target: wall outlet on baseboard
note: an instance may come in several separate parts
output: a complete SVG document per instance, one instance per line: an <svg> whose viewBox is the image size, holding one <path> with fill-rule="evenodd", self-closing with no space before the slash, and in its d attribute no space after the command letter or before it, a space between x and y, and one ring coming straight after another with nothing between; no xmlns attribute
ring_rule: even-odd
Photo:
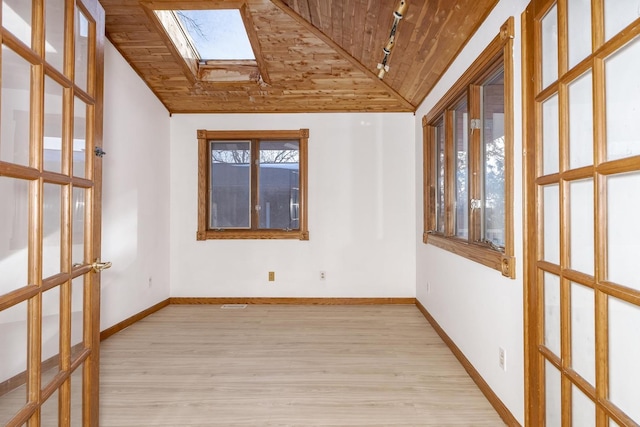
<svg viewBox="0 0 640 427"><path fill-rule="evenodd" d="M506 366L507 361L506 357L506 350L505 350L501 347L499 347L499 365L502 370L505 371L507 370L507 364Z"/></svg>
<svg viewBox="0 0 640 427"><path fill-rule="evenodd" d="M325 280L326 278L326 272L324 271L320 271L319 276L320 280Z"/></svg>
<svg viewBox="0 0 640 427"><path fill-rule="evenodd" d="M151 288L153 284L152 282L152 278L153 277L149 276L148 281L148 288Z"/></svg>
<svg viewBox="0 0 640 427"><path fill-rule="evenodd" d="M271 271L268 274L268 281L273 282L271 281L275 281L275 272Z"/></svg>
<svg viewBox="0 0 640 427"><path fill-rule="evenodd" d="M431 283L428 281L427 280L426 287L427 293L430 293L431 291Z"/></svg>

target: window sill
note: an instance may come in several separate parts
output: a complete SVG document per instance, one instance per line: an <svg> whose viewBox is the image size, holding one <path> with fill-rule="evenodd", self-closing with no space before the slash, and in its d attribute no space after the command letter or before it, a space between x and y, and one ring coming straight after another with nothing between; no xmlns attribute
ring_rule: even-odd
<svg viewBox="0 0 640 427"><path fill-rule="evenodd" d="M309 240L309 232L307 231L296 230L292 231L280 230L246 230L225 229L221 230L207 230L203 232L197 232L197 240L237 239L276 239Z"/></svg>
<svg viewBox="0 0 640 427"><path fill-rule="evenodd" d="M491 268L500 271L503 276L515 279L515 257L506 255L503 253L490 248L452 238L434 234L424 233L423 238L424 243L430 244Z"/></svg>

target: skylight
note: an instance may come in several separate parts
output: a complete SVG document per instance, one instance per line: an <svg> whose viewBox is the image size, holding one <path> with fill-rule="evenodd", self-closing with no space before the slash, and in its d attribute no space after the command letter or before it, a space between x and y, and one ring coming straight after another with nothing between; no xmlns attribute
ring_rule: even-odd
<svg viewBox="0 0 640 427"><path fill-rule="evenodd" d="M184 29L188 33L201 60L256 60L239 10L235 9L218 9L216 10L180 10L174 11Z"/></svg>

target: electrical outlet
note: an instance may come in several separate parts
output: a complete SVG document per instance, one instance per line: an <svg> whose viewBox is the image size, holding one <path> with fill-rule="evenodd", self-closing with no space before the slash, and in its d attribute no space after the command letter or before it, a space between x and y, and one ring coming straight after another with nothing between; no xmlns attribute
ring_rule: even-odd
<svg viewBox="0 0 640 427"><path fill-rule="evenodd" d="M271 271L268 274L268 281L275 281L275 272Z"/></svg>
<svg viewBox="0 0 640 427"><path fill-rule="evenodd" d="M151 288L152 286L152 278L153 277L149 276L148 281L148 288Z"/></svg>
<svg viewBox="0 0 640 427"><path fill-rule="evenodd" d="M499 365L502 370L505 371L507 370L507 364L506 366L507 361L506 357L506 350L505 350L501 347L499 347Z"/></svg>
<svg viewBox="0 0 640 427"><path fill-rule="evenodd" d="M431 285L429 281L427 281L426 286L427 293L430 293L431 291Z"/></svg>
<svg viewBox="0 0 640 427"><path fill-rule="evenodd" d="M325 280L326 278L326 272L324 271L320 271L320 272L319 276L320 280Z"/></svg>

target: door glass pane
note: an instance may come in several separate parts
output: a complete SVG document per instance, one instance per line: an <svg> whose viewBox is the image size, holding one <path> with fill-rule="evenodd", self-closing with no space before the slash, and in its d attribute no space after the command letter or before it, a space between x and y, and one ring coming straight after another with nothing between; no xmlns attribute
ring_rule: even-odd
<svg viewBox="0 0 640 427"><path fill-rule="evenodd" d="M83 390L83 373L84 363L75 369L71 375L71 414L70 427L83 427L82 416L82 404L83 400L82 396Z"/></svg>
<svg viewBox="0 0 640 427"><path fill-rule="evenodd" d="M444 234L445 222L445 202L444 191L445 169L445 137L444 120L441 120L436 127L436 191L436 231Z"/></svg>
<svg viewBox="0 0 640 427"><path fill-rule="evenodd" d="M605 60L606 101L607 159L611 160L640 154L640 110L640 66L640 62L636 59L640 57L640 36Z"/></svg>
<svg viewBox="0 0 640 427"><path fill-rule="evenodd" d="M559 240L560 236L559 209L559 188L558 184L548 185L543 187L543 222L544 220L543 246L544 252L543 259L552 263L559 264Z"/></svg>
<svg viewBox="0 0 640 427"><path fill-rule="evenodd" d="M545 360L545 413L546 427L561 427L561 379L560 372L549 362Z"/></svg>
<svg viewBox="0 0 640 427"><path fill-rule="evenodd" d="M89 33L90 27L89 22L85 15L80 10L76 8L75 44L75 82L77 86L86 91L87 89L88 65L89 43Z"/></svg>
<svg viewBox="0 0 640 427"><path fill-rule="evenodd" d="M7 162L25 165L29 165L29 147L30 125L29 121L30 103L30 83L31 65L12 50L3 45L1 62L2 68L1 82L2 86L2 102L0 112L0 130L1 134L0 145L0 160Z"/></svg>
<svg viewBox="0 0 640 427"><path fill-rule="evenodd" d="M260 208L259 213L259 227L269 229L299 229L299 141L261 141L259 147L259 183L258 187Z"/></svg>
<svg viewBox="0 0 640 427"><path fill-rule="evenodd" d="M640 341L639 337L640 325L640 307L609 296L609 397L611 401L633 419L636 423L640 423L640 407L639 403L640 389Z"/></svg>
<svg viewBox="0 0 640 427"><path fill-rule="evenodd" d="M605 39L607 40L611 38L640 16L640 5L637 0L604 0Z"/></svg>
<svg viewBox="0 0 640 427"><path fill-rule="evenodd" d="M609 419L609 421L608 426L611 427L621 427L611 419Z"/></svg>
<svg viewBox="0 0 640 427"><path fill-rule="evenodd" d="M640 212L640 197L629 197L637 192L640 187L640 172L607 176L608 206L607 220L608 230L607 236L608 260L608 280L612 281L625 286L640 290L640 263L636 254L640 254L640 221L638 221L638 212ZM629 256L634 253L636 256Z"/></svg>
<svg viewBox="0 0 640 427"><path fill-rule="evenodd" d="M467 102L466 98L454 111L454 138L456 162L456 190L455 219L455 235L464 238L468 238L468 157L468 123Z"/></svg>
<svg viewBox="0 0 640 427"><path fill-rule="evenodd" d="M27 346L27 302L25 301L0 312L0 337L2 337L2 345L0 345L0 383L9 385L7 393L0 395L0 425L4 425L26 404L27 398L26 386Z"/></svg>
<svg viewBox="0 0 640 427"><path fill-rule="evenodd" d="M49 77L45 77L45 99L44 97L45 109L44 144L44 168L49 171L58 172L62 172L62 127L63 91L63 87Z"/></svg>
<svg viewBox="0 0 640 427"><path fill-rule="evenodd" d="M573 181L569 183L570 211L570 264L572 269L594 276L594 202L593 179L587 179L588 180Z"/></svg>
<svg viewBox="0 0 640 427"><path fill-rule="evenodd" d="M499 247L504 247L505 243L505 145L504 118L504 71L502 70L482 86L482 106L483 128L482 140L484 177L483 191L484 195L484 212L483 239L490 242Z"/></svg>
<svg viewBox="0 0 640 427"><path fill-rule="evenodd" d="M64 54L64 8L65 0L45 0L45 35L46 39L45 46L45 58L48 63L55 67L58 71L63 72Z"/></svg>
<svg viewBox="0 0 640 427"><path fill-rule="evenodd" d="M558 36L557 13L557 6L554 5L545 16L542 20L542 87L544 88L558 79Z"/></svg>
<svg viewBox="0 0 640 427"><path fill-rule="evenodd" d="M73 175L79 177L85 177L86 153L91 150L87 150L87 136L86 132L87 114L88 107L83 101L76 97L74 100L74 120L73 143Z"/></svg>
<svg viewBox="0 0 640 427"><path fill-rule="evenodd" d="M59 425L58 414L59 403L58 390L57 390L42 404L41 411L41 426L55 426Z"/></svg>
<svg viewBox="0 0 640 427"><path fill-rule="evenodd" d="M558 107L558 95L556 94L543 103L542 107L543 123L543 174L546 175L559 172L559 140Z"/></svg>
<svg viewBox="0 0 640 427"><path fill-rule="evenodd" d="M31 1L19 0L2 0L2 26L4 27L26 45L30 47L31 45L32 10Z"/></svg>
<svg viewBox="0 0 640 427"><path fill-rule="evenodd" d="M591 0L568 0L567 4L568 22L568 49L569 69L577 64L591 53Z"/></svg>
<svg viewBox="0 0 640 427"><path fill-rule="evenodd" d="M42 351L41 355L42 365L42 389L53 379L53 377L58 373L60 365L60 300L60 287L57 286L43 293L42 300Z"/></svg>
<svg viewBox="0 0 640 427"><path fill-rule="evenodd" d="M72 264L84 264L84 252L85 246L84 247L85 208L85 195L86 189L74 186L72 196L72 231L73 235L72 244Z"/></svg>
<svg viewBox="0 0 640 427"><path fill-rule="evenodd" d="M84 276L80 276L72 280L71 301L71 348L72 360L76 358L74 357L83 350L84 318Z"/></svg>
<svg viewBox="0 0 640 427"><path fill-rule="evenodd" d="M569 98L569 137L570 153L569 158L570 168L572 169L593 164L593 119L592 96L592 77L591 70L577 79L568 86Z"/></svg>
<svg viewBox="0 0 640 427"><path fill-rule="evenodd" d="M545 271L543 275L544 283L544 345L556 355L561 356L561 336L560 289L560 278L557 276Z"/></svg>
<svg viewBox="0 0 640 427"><path fill-rule="evenodd" d="M594 291L590 288L575 283L571 283L571 328L572 368L592 385L595 386L595 313Z"/></svg>
<svg viewBox="0 0 640 427"><path fill-rule="evenodd" d="M574 385L572 387L572 425L582 427L596 427L595 419L596 419L595 405L592 400L587 397L584 393Z"/></svg>
<svg viewBox="0 0 640 427"><path fill-rule="evenodd" d="M44 183L44 189L43 212L43 262L42 266L43 270L43 279L61 272L61 187L58 185Z"/></svg>
<svg viewBox="0 0 640 427"><path fill-rule="evenodd" d="M8 293L18 288L28 285L28 215L29 185L27 181L4 177L0 176L0 199L3 207L0 211L0 295Z"/></svg>
<svg viewBox="0 0 640 427"><path fill-rule="evenodd" d="M210 229L225 228L249 228L251 207L250 192L250 142L211 142L210 146L211 154L210 216L209 225Z"/></svg>

